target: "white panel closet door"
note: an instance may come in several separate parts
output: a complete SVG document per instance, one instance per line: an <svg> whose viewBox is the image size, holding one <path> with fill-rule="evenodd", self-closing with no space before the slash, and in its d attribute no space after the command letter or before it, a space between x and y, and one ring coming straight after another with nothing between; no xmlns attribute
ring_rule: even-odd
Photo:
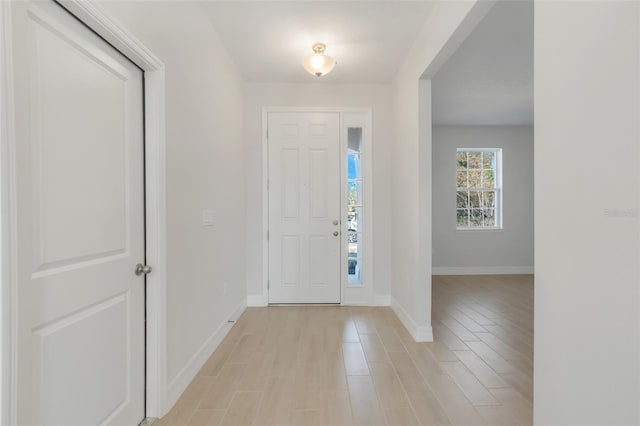
<svg viewBox="0 0 640 426"><path fill-rule="evenodd" d="M12 2L17 150L18 272L18 423L52 425L138 424L144 417L144 277L134 275L135 264L144 262L143 124L143 74L137 67L52 1Z"/></svg>
<svg viewBox="0 0 640 426"><path fill-rule="evenodd" d="M268 113L269 173L269 303L340 303L340 249L341 245L340 228L340 158L339 113Z"/></svg>

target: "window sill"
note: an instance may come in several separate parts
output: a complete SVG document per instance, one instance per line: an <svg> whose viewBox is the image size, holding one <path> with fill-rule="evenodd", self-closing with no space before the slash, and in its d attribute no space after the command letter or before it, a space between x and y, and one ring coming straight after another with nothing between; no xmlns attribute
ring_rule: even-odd
<svg viewBox="0 0 640 426"><path fill-rule="evenodd" d="M496 227L494 228L456 228L456 232L485 232L503 232L505 228L501 227Z"/></svg>

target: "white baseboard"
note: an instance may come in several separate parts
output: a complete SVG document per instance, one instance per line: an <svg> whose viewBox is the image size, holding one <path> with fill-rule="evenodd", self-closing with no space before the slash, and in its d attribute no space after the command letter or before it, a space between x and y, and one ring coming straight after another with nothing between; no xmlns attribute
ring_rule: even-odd
<svg viewBox="0 0 640 426"><path fill-rule="evenodd" d="M228 318L227 321L231 321L236 322L240 317L243 313L247 307L245 303L241 302L232 313Z"/></svg>
<svg viewBox="0 0 640 426"><path fill-rule="evenodd" d="M340 304L343 306L365 306L369 307L382 306L390 306L390 295L374 295L373 301L367 300L360 300L342 299Z"/></svg>
<svg viewBox="0 0 640 426"><path fill-rule="evenodd" d="M172 408L183 393L205 363L231 329L234 323L228 322L237 320L247 307L243 300L232 313L215 331L205 342L169 384L167 388L167 412Z"/></svg>
<svg viewBox="0 0 640 426"><path fill-rule="evenodd" d="M340 303L341 306L372 306L370 302L368 301L356 300L342 299Z"/></svg>
<svg viewBox="0 0 640 426"><path fill-rule="evenodd" d="M255 294L253 295L247 295L247 298L246 303L247 307L263 307L268 306L268 304L262 294Z"/></svg>
<svg viewBox="0 0 640 426"><path fill-rule="evenodd" d="M534 274L534 266L517 266L515 267L432 267L432 275L506 275L529 274Z"/></svg>
<svg viewBox="0 0 640 426"><path fill-rule="evenodd" d="M395 298L391 297L391 302L390 306L396 315L400 320L416 342L433 342L433 334L431 325L427 326L419 326L411 317L402 306Z"/></svg>
<svg viewBox="0 0 640 426"><path fill-rule="evenodd" d="M378 294L374 296L374 302L373 306L391 306L391 295L387 294Z"/></svg>
<svg viewBox="0 0 640 426"><path fill-rule="evenodd" d="M343 300L340 305L349 306L390 306L391 302L391 296L383 294L381 295L375 295L374 298L373 305L366 301L356 300ZM255 295L247 295L247 299L246 304L247 307L262 307L269 306L267 302L260 293Z"/></svg>

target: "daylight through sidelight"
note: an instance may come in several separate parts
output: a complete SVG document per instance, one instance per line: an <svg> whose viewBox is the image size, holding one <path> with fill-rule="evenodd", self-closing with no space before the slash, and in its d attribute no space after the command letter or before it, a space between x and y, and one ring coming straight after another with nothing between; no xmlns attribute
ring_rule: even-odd
<svg viewBox="0 0 640 426"><path fill-rule="evenodd" d="M348 128L347 165L347 221L348 285L363 285L361 274L362 268L363 246L362 242L363 200L363 174L362 166L363 128Z"/></svg>

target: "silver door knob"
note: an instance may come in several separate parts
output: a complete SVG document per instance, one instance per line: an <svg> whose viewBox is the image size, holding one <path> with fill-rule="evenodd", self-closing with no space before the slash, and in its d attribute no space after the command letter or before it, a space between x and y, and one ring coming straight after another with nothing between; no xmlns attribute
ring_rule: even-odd
<svg viewBox="0 0 640 426"><path fill-rule="evenodd" d="M334 220L333 223L333 225L338 225L339 223L339 221L338 220Z"/></svg>
<svg viewBox="0 0 640 426"><path fill-rule="evenodd" d="M339 234L339 232L338 231L334 231L333 234L334 236L338 236Z"/></svg>
<svg viewBox="0 0 640 426"><path fill-rule="evenodd" d="M152 271L152 267L148 265L137 264L135 268L135 273L138 277L139 276L143 274L148 274Z"/></svg>

